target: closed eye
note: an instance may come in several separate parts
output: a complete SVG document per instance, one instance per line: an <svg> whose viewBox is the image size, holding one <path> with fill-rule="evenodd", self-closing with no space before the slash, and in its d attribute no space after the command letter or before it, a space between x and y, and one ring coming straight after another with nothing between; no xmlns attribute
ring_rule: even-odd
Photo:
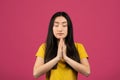
<svg viewBox="0 0 120 80"><path fill-rule="evenodd" d="M67 25L63 25L63 27L67 27Z"/></svg>
<svg viewBox="0 0 120 80"><path fill-rule="evenodd" d="M56 27L58 27L58 25L53 25Z"/></svg>

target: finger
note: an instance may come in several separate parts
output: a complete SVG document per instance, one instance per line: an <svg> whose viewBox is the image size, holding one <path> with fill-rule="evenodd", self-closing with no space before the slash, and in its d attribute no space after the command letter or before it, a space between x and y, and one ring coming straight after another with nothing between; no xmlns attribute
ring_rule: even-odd
<svg viewBox="0 0 120 80"><path fill-rule="evenodd" d="M60 47L64 46L63 45L63 39L61 38L59 42Z"/></svg>
<svg viewBox="0 0 120 80"><path fill-rule="evenodd" d="M61 42L63 46L65 43L64 39L62 37Z"/></svg>
<svg viewBox="0 0 120 80"><path fill-rule="evenodd" d="M61 37L60 42L63 43L63 38L62 39Z"/></svg>
<svg viewBox="0 0 120 80"><path fill-rule="evenodd" d="M63 48L63 50L66 50L66 45L64 43Z"/></svg>

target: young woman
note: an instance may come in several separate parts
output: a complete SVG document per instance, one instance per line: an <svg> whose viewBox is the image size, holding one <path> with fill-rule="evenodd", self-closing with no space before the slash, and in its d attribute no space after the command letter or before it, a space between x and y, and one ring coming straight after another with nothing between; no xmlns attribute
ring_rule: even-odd
<svg viewBox="0 0 120 80"><path fill-rule="evenodd" d="M77 80L77 74L80 73L86 76L89 76L90 74L90 66L88 60L88 56L83 45L80 43L78 43L74 42L73 37L73 29L71 20L67 13L63 12L56 12L52 17L50 21L47 38L46 42L42 44L41 45L36 54L36 60L34 65L33 74L35 78L37 78L46 73L46 80Z"/></svg>

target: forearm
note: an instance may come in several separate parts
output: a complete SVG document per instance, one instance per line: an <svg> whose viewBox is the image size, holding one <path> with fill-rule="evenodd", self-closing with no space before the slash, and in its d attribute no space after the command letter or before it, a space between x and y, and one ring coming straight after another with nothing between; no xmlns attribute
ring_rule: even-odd
<svg viewBox="0 0 120 80"><path fill-rule="evenodd" d="M72 68L78 72L79 72L84 75L87 76L89 76L90 72L89 66L79 63L75 61L68 57L66 57L65 60Z"/></svg>
<svg viewBox="0 0 120 80"><path fill-rule="evenodd" d="M52 66L54 66L58 63L59 59L60 58L56 57L55 58L48 62L40 66L34 70L34 76L37 78L47 72L51 69L54 67Z"/></svg>

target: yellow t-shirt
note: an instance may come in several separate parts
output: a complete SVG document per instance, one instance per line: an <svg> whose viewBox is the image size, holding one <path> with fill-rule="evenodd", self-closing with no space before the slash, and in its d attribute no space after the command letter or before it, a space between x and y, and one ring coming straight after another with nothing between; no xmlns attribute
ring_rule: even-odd
<svg viewBox="0 0 120 80"><path fill-rule="evenodd" d="M66 67L66 65L64 61L59 61L57 65L57 68L56 69L52 69L51 72L50 79L45 79L48 80L77 80L77 73L70 68L68 67ZM78 51L80 59L85 58L89 57L88 56L84 47L81 43L75 43L75 46ZM38 56L44 58L45 48L45 43L43 43L38 50L36 54L37 58Z"/></svg>

